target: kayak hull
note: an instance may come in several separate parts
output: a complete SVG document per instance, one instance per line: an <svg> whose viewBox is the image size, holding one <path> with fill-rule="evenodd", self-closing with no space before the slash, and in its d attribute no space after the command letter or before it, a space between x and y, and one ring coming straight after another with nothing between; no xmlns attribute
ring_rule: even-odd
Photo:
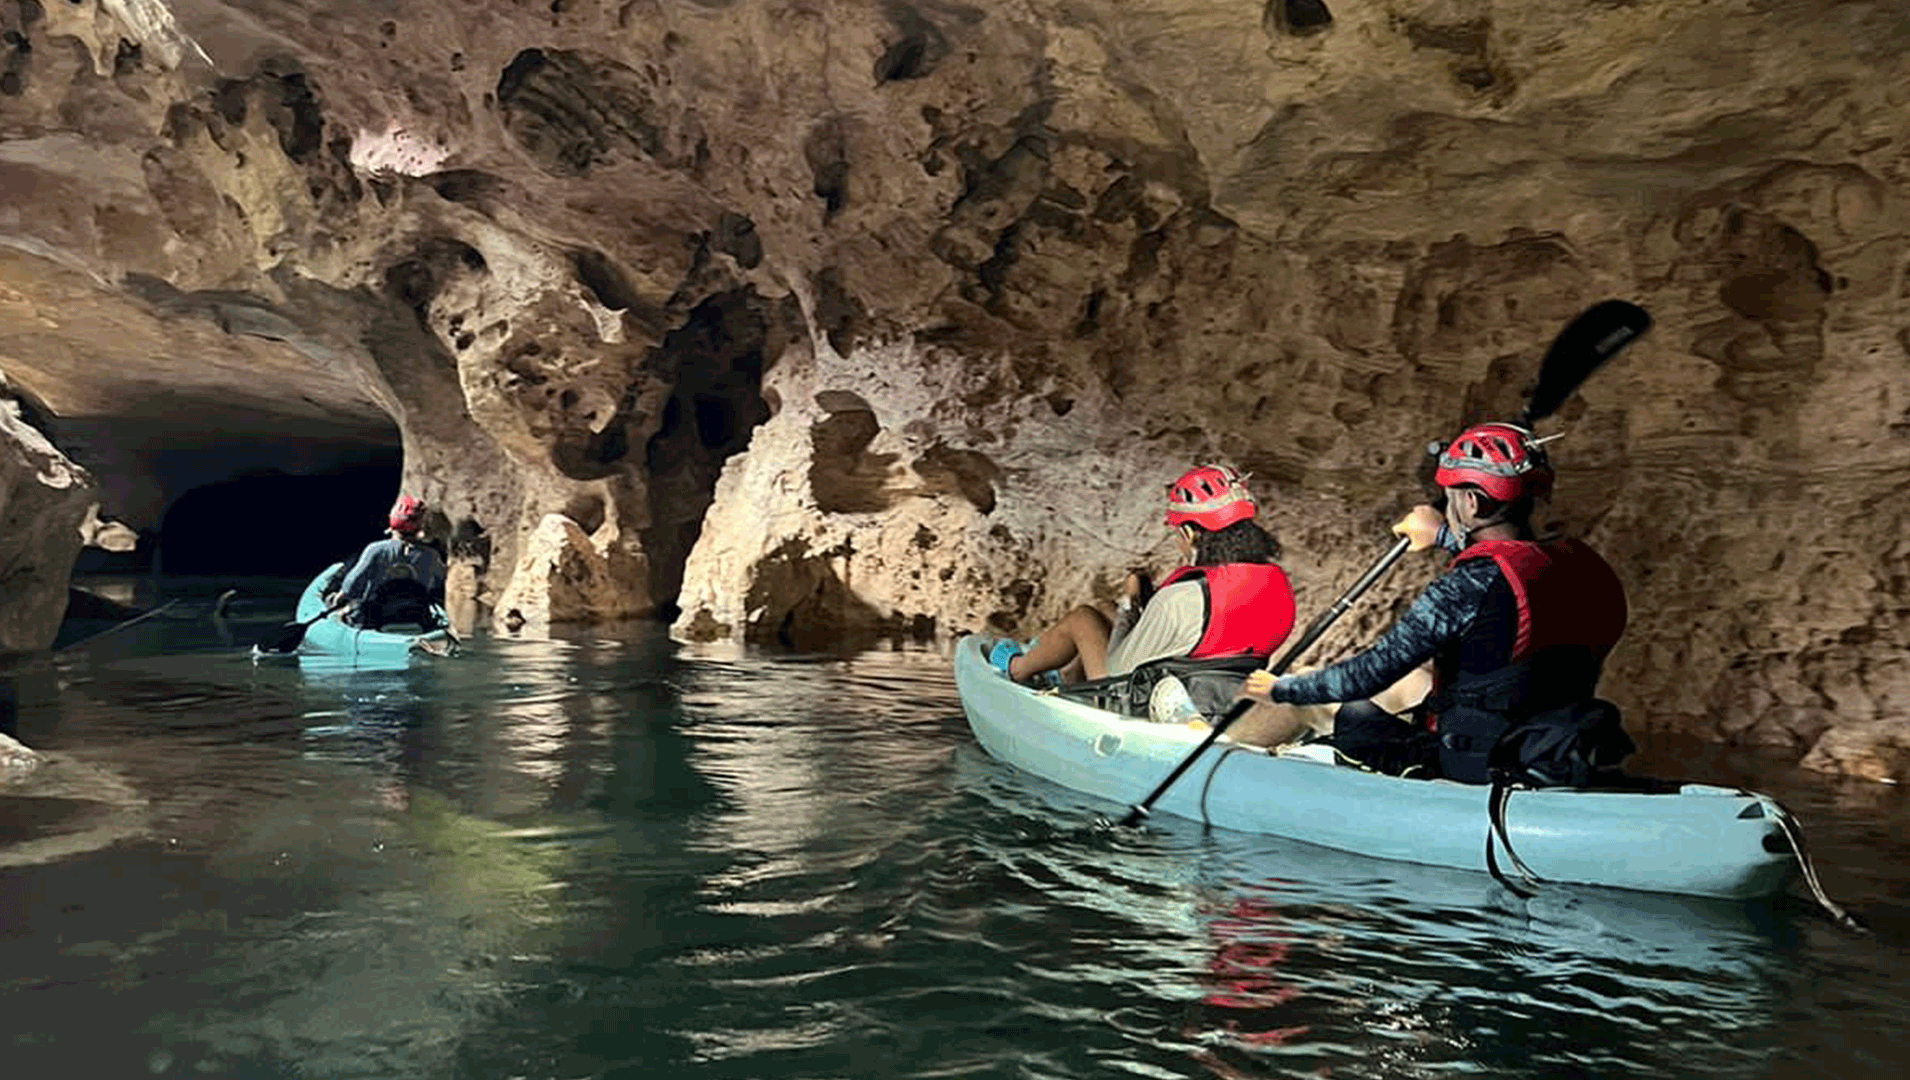
<svg viewBox="0 0 1910 1080"><path fill-rule="evenodd" d="M346 623L336 615L330 615L311 623L297 650L302 655L317 656L361 666L405 665L418 656L447 655L455 649L456 639L448 629L405 632L363 629ZM302 622L313 619L324 610L322 585L343 567L334 563L314 578L301 595L295 611L295 620Z"/></svg>
<svg viewBox="0 0 1910 1080"><path fill-rule="evenodd" d="M1505 820L1515 852L1543 880L1687 895L1740 899L1779 893L1798 870L1769 804L1737 789L1688 783L1667 794L1559 790L1516 791L1509 801ZM1239 831L1268 834L1382 859L1485 872L1488 787L1441 780L1409 780L1338 766L1301 749L1270 753L1222 739L1208 749L1153 806L1154 811ZM1127 718L1014 683L986 662L984 638L974 634L957 641L953 671L965 712L979 743L990 755L1034 775L1126 807L1139 803L1206 735L1206 729Z"/></svg>

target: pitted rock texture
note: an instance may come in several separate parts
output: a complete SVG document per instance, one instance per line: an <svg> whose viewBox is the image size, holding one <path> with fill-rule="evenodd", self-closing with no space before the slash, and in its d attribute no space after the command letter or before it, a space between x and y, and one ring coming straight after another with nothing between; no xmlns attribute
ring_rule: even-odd
<svg viewBox="0 0 1910 1080"><path fill-rule="evenodd" d="M1126 566L1167 558L1157 502L1163 481L1204 458L1249 468L1309 612L1320 608L1387 544L1383 527L1410 503L1425 441L1514 410L1550 336L1583 306L1611 295L1643 302L1659 326L1561 412L1559 520L1608 552L1633 591L1635 621L1607 683L1634 723L1790 747L1816 765L1901 777L1910 583L1900 479L1910 459L1905 181L1910 177L1910 12L1893 0L1371 0L1015 0L456 2L5 0L0 68L0 365L88 438L74 453L102 476L103 516L141 527L190 479L157 467L155 447L205 431L402 442L407 484L437 506L461 601L498 608L546 515L565 515L615 572L585 601L545 603L552 622L661 605L682 635L798 640L994 627L1028 633L1081 599L1110 596ZM1315 660L1369 638L1434 566L1416 564L1334 630Z"/></svg>

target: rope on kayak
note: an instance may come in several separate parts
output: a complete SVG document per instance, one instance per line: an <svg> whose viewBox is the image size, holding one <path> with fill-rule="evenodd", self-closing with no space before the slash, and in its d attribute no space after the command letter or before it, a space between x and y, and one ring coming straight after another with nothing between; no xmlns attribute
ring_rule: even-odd
<svg viewBox="0 0 1910 1080"><path fill-rule="evenodd" d="M1199 803L1203 827L1208 828L1212 827L1207 810L1208 793L1221 764L1227 757L1236 752L1245 751L1250 747L1236 743L1230 743L1222 748L1207 773L1202 785Z"/></svg>
<svg viewBox="0 0 1910 1080"><path fill-rule="evenodd" d="M1501 870L1495 855L1495 835L1498 845L1504 848L1508 861L1529 887L1545 883L1523 861L1513 848L1505 822L1505 813L1514 784L1495 773L1488 799L1489 825L1485 848L1485 857L1488 870L1496 880L1522 899L1528 899L1535 895L1534 891L1513 882Z"/></svg>
<svg viewBox="0 0 1910 1080"><path fill-rule="evenodd" d="M1743 794L1759 802L1770 818L1776 820L1789 843L1801 869L1804 879L1817 903L1837 924L1855 932L1867 933L1868 929L1858 918L1830 899L1820 883L1811 860L1808 855L1803 831L1791 813L1772 797L1758 792L1742 790Z"/></svg>

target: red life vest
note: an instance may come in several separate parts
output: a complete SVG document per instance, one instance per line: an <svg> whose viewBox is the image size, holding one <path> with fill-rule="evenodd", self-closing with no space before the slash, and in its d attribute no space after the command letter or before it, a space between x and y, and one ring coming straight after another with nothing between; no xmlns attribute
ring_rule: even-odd
<svg viewBox="0 0 1910 1080"><path fill-rule="evenodd" d="M1282 570L1275 564L1236 563L1178 568L1163 581L1161 587L1188 579L1200 580L1207 602L1204 634L1189 656L1198 659L1243 655L1266 657L1288 637L1295 620L1295 604L1290 585Z"/></svg>
<svg viewBox="0 0 1910 1080"><path fill-rule="evenodd" d="M1604 558L1582 543L1569 539L1549 542L1490 541L1473 544L1454 558L1454 563L1487 557L1495 562L1513 594L1518 619L1510 643L1503 640L1507 627L1490 622L1466 631L1495 639L1476 643L1489 655L1495 647L1508 650L1504 664L1492 671L1436 670L1427 726L1437 732L1439 775L1466 783L1487 783L1498 746L1516 729L1531 725L1558 724L1576 755L1590 765L1620 759L1632 748L1617 725L1616 709L1597 729L1577 730L1583 706L1592 703L1603 662L1621 636L1628 616L1622 584ZM1463 642L1448 655L1448 665L1466 648Z"/></svg>
<svg viewBox="0 0 1910 1080"><path fill-rule="evenodd" d="M1609 564L1590 547L1572 538L1545 542L1500 540L1473 543L1454 558L1452 566L1469 559L1489 558L1496 562L1514 594L1518 612L1518 628L1510 659L1520 660L1554 646L1573 645L1587 647L1600 663L1618 643L1627 623L1628 611L1623 586Z"/></svg>

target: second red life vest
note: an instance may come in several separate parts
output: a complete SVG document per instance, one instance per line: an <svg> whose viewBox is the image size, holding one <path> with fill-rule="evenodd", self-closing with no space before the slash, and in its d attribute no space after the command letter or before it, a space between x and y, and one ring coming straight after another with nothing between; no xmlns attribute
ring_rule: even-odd
<svg viewBox="0 0 1910 1080"><path fill-rule="evenodd" d="M1243 655L1266 657L1286 639L1295 621L1295 603L1287 577L1276 564L1234 563L1179 568L1162 581L1162 587L1182 580L1199 579L1207 601L1205 629L1199 642L1189 656L1198 659Z"/></svg>

